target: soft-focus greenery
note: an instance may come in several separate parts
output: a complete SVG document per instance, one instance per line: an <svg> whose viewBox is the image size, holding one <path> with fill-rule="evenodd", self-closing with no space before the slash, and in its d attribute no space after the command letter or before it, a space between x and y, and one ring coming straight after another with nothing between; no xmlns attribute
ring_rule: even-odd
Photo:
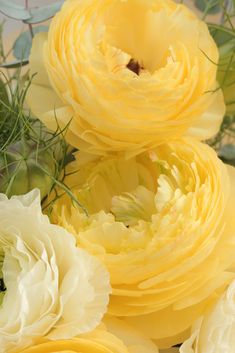
<svg viewBox="0 0 235 353"><path fill-rule="evenodd" d="M221 87L223 91L227 108L225 117L218 134L208 142L211 146L217 150L219 156L227 163L235 165L235 26L234 18L235 14L235 0L217 0L217 3L220 8L220 23L208 23L211 33L219 48L220 56L218 67L218 75L217 75L219 87ZM211 1L208 0L207 3Z"/></svg>
<svg viewBox="0 0 235 353"><path fill-rule="evenodd" d="M4 23L0 24L0 65L4 69L0 73L0 192L3 192L10 196L14 194L23 194L38 186L40 190L42 199L46 197L54 187L58 184L66 189L63 183L63 179L65 172L65 166L70 150L64 139L66 128L63 132L59 129L54 133L49 132L42 123L35 119L25 107L25 98L30 82L27 72L21 68L28 62L28 58L32 42L32 36L39 31L46 31L46 26L32 26L53 16L60 7L63 1L59 1L55 4L28 10L27 1L25 7L16 5L12 2L0 1L0 9L4 14L28 24L29 30L20 34L9 52L5 52L3 36ZM17 61L10 61L8 56L12 53L15 57Z"/></svg>
<svg viewBox="0 0 235 353"><path fill-rule="evenodd" d="M14 194L23 194L36 187L40 188L42 200L48 194L57 182L61 183L63 178L63 172L69 148L64 139L64 135L66 131L59 130L54 133L49 132L39 121L33 118L24 106L26 93L30 82L25 83L25 77L18 72L14 79L10 81L2 74L0 82L0 192L3 192L10 196Z"/></svg>

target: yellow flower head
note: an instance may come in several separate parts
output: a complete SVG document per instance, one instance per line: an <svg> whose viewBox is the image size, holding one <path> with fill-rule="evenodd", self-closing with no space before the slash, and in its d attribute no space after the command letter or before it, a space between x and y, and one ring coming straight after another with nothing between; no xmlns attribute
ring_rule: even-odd
<svg viewBox="0 0 235 353"><path fill-rule="evenodd" d="M234 173L234 169L226 167L217 157L215 152L208 146L192 139L185 138L158 147L128 160L116 157L104 157L99 159L93 156L78 152L68 171L72 173L65 181L88 212L88 216L71 202L70 198L63 196L57 201L52 214L53 220L75 234L78 246L99 257L109 270L113 289L108 314L121 317L155 339L160 347L183 341L183 333L203 311L205 306L231 279L231 274L226 271L234 260L235 244L235 221L232 215L235 205L235 188L230 185L230 174Z"/></svg>
<svg viewBox="0 0 235 353"><path fill-rule="evenodd" d="M134 330L128 325L116 319L112 320L109 319L97 329L90 333L81 335L76 338L68 340L49 341L43 340L37 344L17 353L96 353L158 353L158 349L152 342L141 335L138 331Z"/></svg>
<svg viewBox="0 0 235 353"><path fill-rule="evenodd" d="M217 132L225 110L222 94L216 82L218 51L205 23L201 21L186 7L171 0L67 0L61 10L52 21L48 34L42 33L35 37L30 60L32 74L37 73L29 90L28 102L32 112L54 130L57 126L55 115L61 127L70 123L67 136L69 143L84 151L103 155L114 152L118 152L133 155L156 146L172 137L178 137L186 134L195 136L200 139L209 138Z"/></svg>

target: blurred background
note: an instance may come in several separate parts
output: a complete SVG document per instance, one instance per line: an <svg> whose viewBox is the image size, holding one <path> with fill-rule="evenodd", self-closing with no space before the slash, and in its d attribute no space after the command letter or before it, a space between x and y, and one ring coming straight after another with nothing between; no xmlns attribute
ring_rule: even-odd
<svg viewBox="0 0 235 353"><path fill-rule="evenodd" d="M7 21L5 23L4 30L4 34L8 34L16 31L23 30L23 28L22 24L18 21L11 19L10 19L5 16L0 12L0 22L4 21L3 20ZM55 2L55 0L27 0L29 1L21 0L14 0L10 1L13 2L16 4L23 6L28 3L29 8L30 7L41 6L51 4ZM1 3L0 5L0 10L1 12Z"/></svg>

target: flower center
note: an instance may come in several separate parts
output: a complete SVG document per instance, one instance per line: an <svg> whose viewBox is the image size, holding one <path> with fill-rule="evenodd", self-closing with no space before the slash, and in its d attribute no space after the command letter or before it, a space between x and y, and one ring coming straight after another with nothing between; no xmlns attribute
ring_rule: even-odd
<svg viewBox="0 0 235 353"><path fill-rule="evenodd" d="M4 281L2 269L4 260L4 255L1 251L0 258L0 305L2 304L3 298L5 294L6 290L6 287Z"/></svg>
<svg viewBox="0 0 235 353"><path fill-rule="evenodd" d="M2 292L6 291L6 288L4 283L4 279L2 277L0 280L0 292Z"/></svg>
<svg viewBox="0 0 235 353"><path fill-rule="evenodd" d="M172 23L174 19L169 20L169 16L165 10L158 6L157 1L151 1L152 6L149 6L149 2L142 1L136 2L133 8L133 1L116 1L110 6L105 15L104 19L105 29L104 42L113 48L115 48L130 57L125 66L136 74L140 76L141 66L143 65L146 72L153 73L167 64L167 59L170 55L169 49L172 43L174 43L175 33L178 23ZM120 66L120 56L116 54L116 65L113 67ZM121 64L123 63L121 59Z"/></svg>
<svg viewBox="0 0 235 353"><path fill-rule="evenodd" d="M138 75L140 74L140 70L144 68L141 66L140 65L135 59L131 59L127 65L127 68Z"/></svg>
<svg viewBox="0 0 235 353"><path fill-rule="evenodd" d="M143 220L150 223L152 214L156 213L156 209L154 199L154 193L150 191L146 188L139 185L134 191L130 192L123 193L120 195L113 197L111 203L111 211L115 218L119 222L123 222L127 226L132 226L138 223L139 220Z"/></svg>

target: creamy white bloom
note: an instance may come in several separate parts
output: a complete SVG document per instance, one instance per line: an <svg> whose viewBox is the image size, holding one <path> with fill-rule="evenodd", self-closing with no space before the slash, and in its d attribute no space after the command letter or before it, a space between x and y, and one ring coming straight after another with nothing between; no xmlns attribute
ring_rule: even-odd
<svg viewBox="0 0 235 353"><path fill-rule="evenodd" d="M91 331L98 325L106 309L110 290L108 273L100 262L85 251L77 248L73 236L61 227L50 224L48 217L43 215L41 210L39 192L35 190L23 196L16 196L9 199L4 195L0 193L0 248L3 260L2 269L2 275L6 289L0 309L0 353L17 348L24 347L33 343L34 339L45 335L50 339L63 339L70 338L78 334Z"/></svg>
<svg viewBox="0 0 235 353"><path fill-rule="evenodd" d="M180 353L235 353L235 281L233 281L226 292L209 312L197 322L194 329L191 337L184 343L180 349Z"/></svg>

